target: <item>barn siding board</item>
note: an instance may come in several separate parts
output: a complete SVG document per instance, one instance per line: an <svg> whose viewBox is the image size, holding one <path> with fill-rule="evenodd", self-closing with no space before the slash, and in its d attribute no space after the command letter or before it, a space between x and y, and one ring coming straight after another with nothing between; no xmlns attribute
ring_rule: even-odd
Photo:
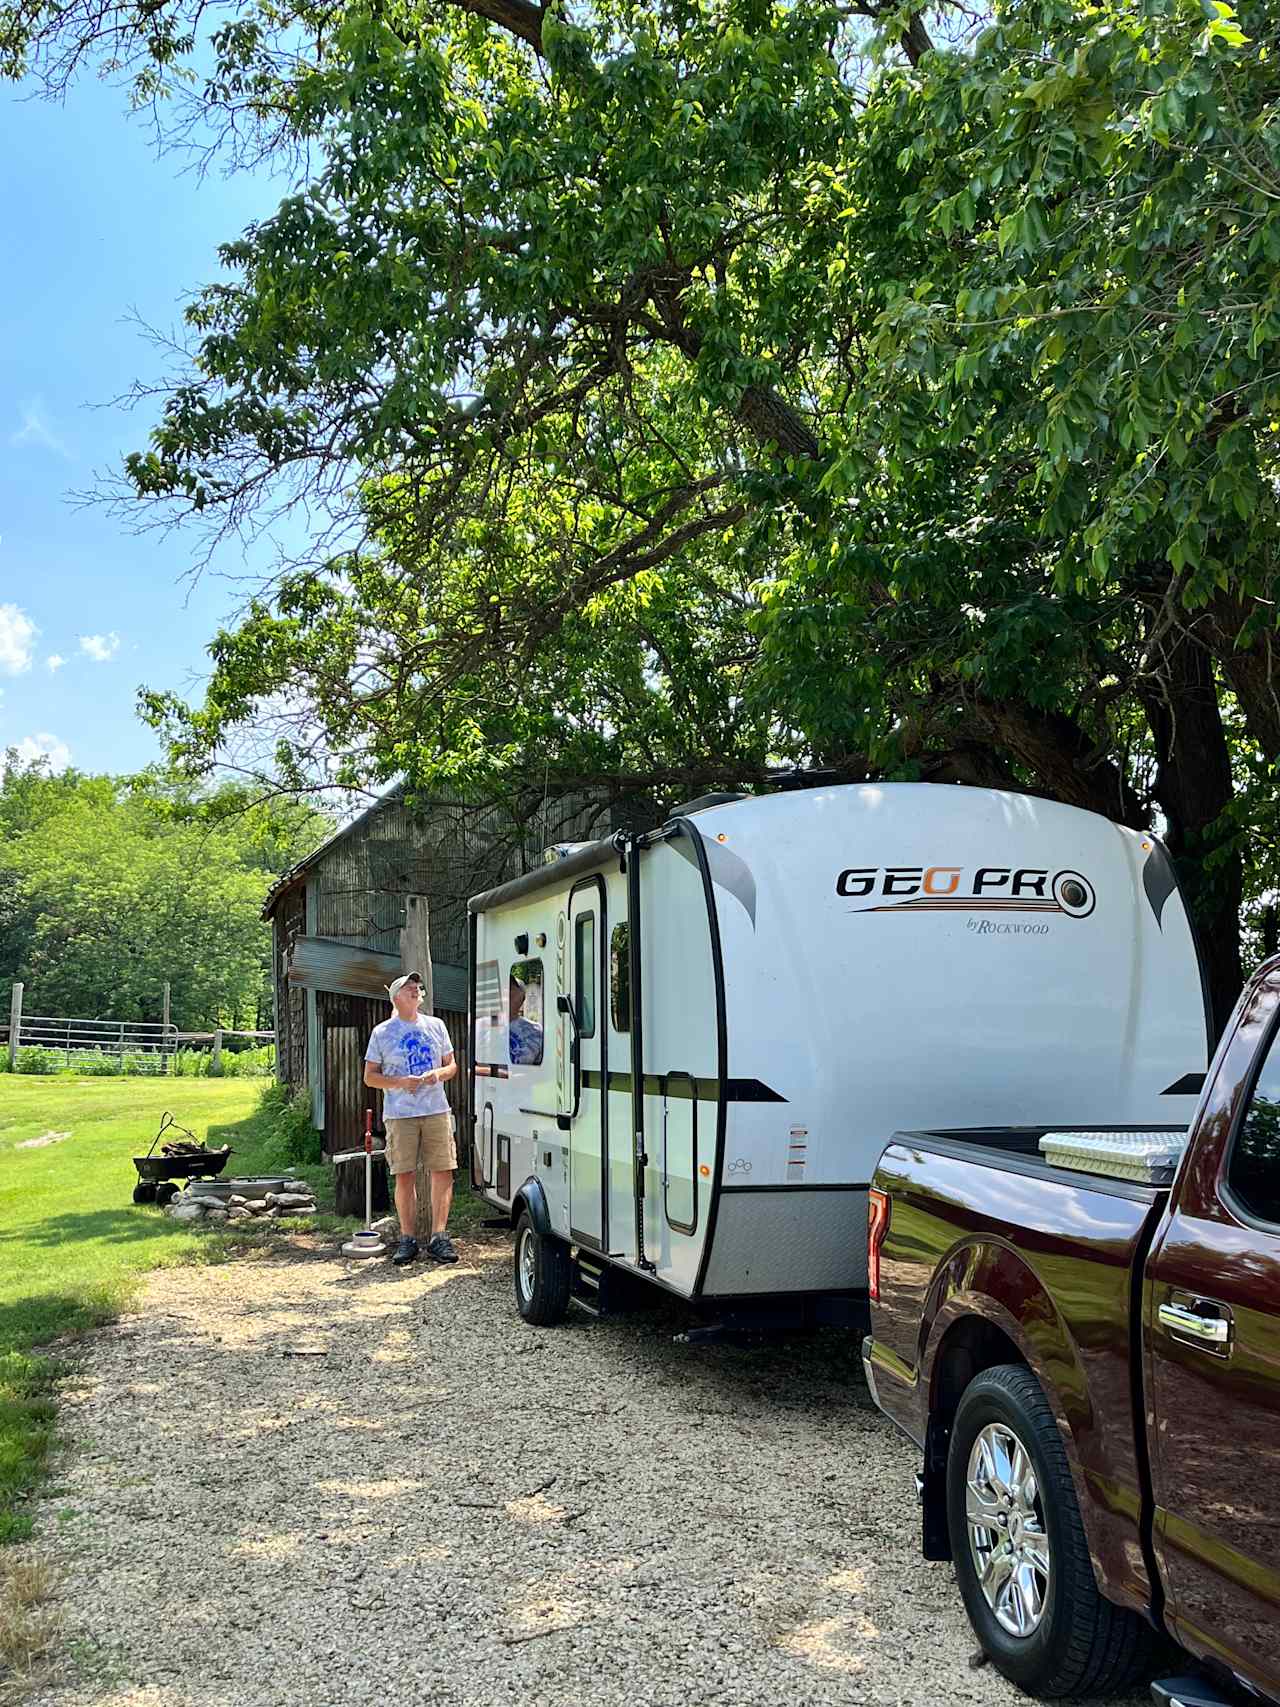
<svg viewBox="0 0 1280 1707"><path fill-rule="evenodd" d="M287 966L295 943L305 932L305 909L303 888L299 885L285 894L274 919L274 964L279 1032L277 1039L277 1056L281 1077L294 1089L306 1083L307 1070L306 1057L305 992L288 981Z"/></svg>

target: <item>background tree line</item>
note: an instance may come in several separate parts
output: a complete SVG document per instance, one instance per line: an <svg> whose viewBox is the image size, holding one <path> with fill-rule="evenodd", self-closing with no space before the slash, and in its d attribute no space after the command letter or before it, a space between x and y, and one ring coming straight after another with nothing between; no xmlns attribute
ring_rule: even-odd
<svg viewBox="0 0 1280 1707"><path fill-rule="evenodd" d="M181 1031L212 1028L271 1029L271 933L259 917L272 878L310 850L330 828L329 821L307 806L253 805L250 791L228 783L205 791L158 769L119 779L69 771L55 776L39 761L24 767L11 751L0 784L0 989L16 978L25 981L24 1006L31 1013L148 1021L161 1020L164 983L171 982L171 1020Z"/></svg>
<svg viewBox="0 0 1280 1707"><path fill-rule="evenodd" d="M1030 790L1165 832L1199 924L1220 1020L1274 922L1280 708L1273 665L1280 411L1280 122L1274 42L1280 0L1100 0L1011 0L989 9L781 0L443 0L236 0L213 17L198 0L21 0L0 15L0 63L56 92L77 70L109 62L148 101L221 144L227 162L293 162L296 192L220 252L225 274L189 306L190 371L161 392L155 430L124 470L121 502L181 514L219 534L292 500L328 516L313 543L212 646L214 673L203 705L143 696L177 763L197 775L250 726L282 785L303 790L335 753L350 785L395 775L492 792L584 785L662 802L710 784L754 785L791 763L849 778L912 778Z"/></svg>

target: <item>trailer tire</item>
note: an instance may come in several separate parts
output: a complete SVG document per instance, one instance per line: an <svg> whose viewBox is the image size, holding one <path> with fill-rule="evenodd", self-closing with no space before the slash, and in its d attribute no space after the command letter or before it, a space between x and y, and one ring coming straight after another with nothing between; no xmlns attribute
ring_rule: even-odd
<svg viewBox="0 0 1280 1707"><path fill-rule="evenodd" d="M1035 1376L1022 1365L1000 1365L979 1373L962 1394L952 1427L945 1480L948 1525L957 1578L968 1616L984 1652L1006 1679L1043 1698L1107 1694L1129 1685L1155 1664L1158 1652L1156 1633L1135 1613L1112 1604L1099 1594L1065 1450L1053 1415ZM1022 1450L1031 1472L1018 1474L1021 1464L1009 1445ZM970 1510L992 1519L989 1525L971 1523Z"/></svg>
<svg viewBox="0 0 1280 1707"><path fill-rule="evenodd" d="M552 1325L561 1321L567 1312L571 1285L571 1259L569 1247L562 1240L539 1231L530 1213L526 1208L518 1220L515 1237L514 1280L517 1305L522 1317L532 1325Z"/></svg>

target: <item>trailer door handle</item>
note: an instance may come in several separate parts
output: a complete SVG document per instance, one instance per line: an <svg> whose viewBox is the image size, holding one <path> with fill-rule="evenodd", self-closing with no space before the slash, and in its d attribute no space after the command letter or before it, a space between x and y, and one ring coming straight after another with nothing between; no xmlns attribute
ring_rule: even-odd
<svg viewBox="0 0 1280 1707"><path fill-rule="evenodd" d="M1231 1322L1228 1314L1205 1314L1187 1305L1172 1302L1159 1305L1157 1314L1159 1322L1176 1336L1193 1340L1208 1347L1225 1349L1230 1340Z"/></svg>

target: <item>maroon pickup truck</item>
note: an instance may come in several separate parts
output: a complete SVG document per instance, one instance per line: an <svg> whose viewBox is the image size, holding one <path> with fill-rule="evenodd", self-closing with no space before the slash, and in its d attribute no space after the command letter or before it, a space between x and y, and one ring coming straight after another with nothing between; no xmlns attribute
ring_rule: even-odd
<svg viewBox="0 0 1280 1707"><path fill-rule="evenodd" d="M924 1554L951 1561L979 1643L1004 1676L1044 1697L1107 1693L1151 1673L1170 1637L1201 1664L1204 1676L1155 1684L1157 1700L1226 1701L1238 1687L1280 1703L1280 956L1265 963L1246 989L1211 1065L1193 1124L1169 1184L1100 1176L1044 1159L1038 1131L899 1132L883 1155L873 1183L870 1248L871 1329L863 1361L877 1405L921 1447Z"/></svg>

